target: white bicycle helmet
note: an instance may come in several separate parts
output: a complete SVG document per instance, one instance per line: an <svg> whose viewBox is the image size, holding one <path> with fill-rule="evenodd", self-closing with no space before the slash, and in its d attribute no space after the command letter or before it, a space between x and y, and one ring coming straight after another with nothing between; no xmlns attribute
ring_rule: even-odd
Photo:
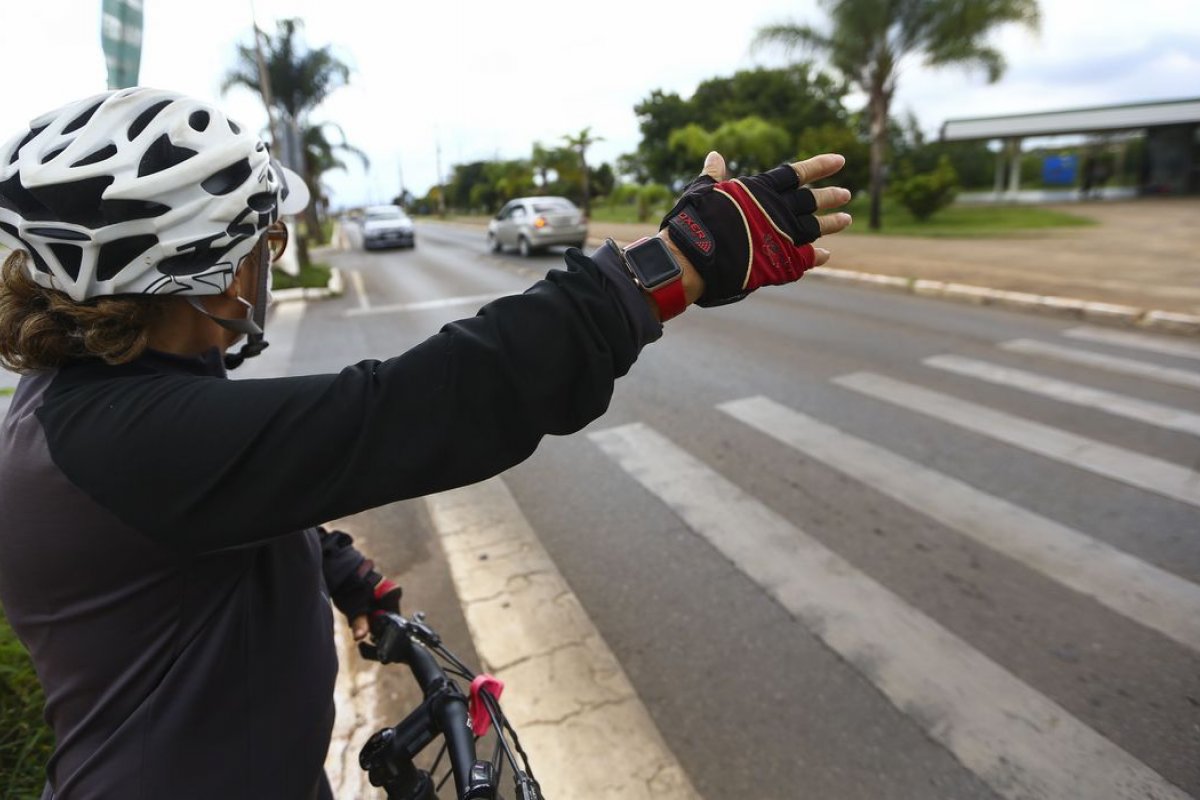
<svg viewBox="0 0 1200 800"><path fill-rule="evenodd" d="M265 144L210 104L176 93L146 88L131 88L101 94L73 103L35 119L27 130L0 146L0 242L30 253L29 274L39 285L64 292L77 302L113 294L218 294L227 287L242 258L251 252L261 233L282 214L295 214L308 204L308 192L300 178L271 159Z"/></svg>

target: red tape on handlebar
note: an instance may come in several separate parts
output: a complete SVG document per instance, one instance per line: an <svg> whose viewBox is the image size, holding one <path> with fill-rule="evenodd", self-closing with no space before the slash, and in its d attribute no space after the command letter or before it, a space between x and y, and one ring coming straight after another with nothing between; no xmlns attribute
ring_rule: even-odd
<svg viewBox="0 0 1200 800"><path fill-rule="evenodd" d="M480 691L486 691L493 699L498 700L504 688L504 683L490 674L480 674L472 682L470 687L469 708L472 732L477 737L485 736L490 728L492 721L490 714L480 695Z"/></svg>

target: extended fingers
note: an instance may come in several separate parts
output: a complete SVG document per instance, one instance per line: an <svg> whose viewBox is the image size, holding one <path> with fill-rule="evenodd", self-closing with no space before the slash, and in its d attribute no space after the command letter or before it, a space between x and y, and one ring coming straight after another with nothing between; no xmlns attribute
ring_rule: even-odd
<svg viewBox="0 0 1200 800"><path fill-rule="evenodd" d="M832 176L842 169L845 163L845 157L839 154L822 154L799 162L795 162L790 165L799 178L800 184L805 184Z"/></svg>
<svg viewBox="0 0 1200 800"><path fill-rule="evenodd" d="M849 227L852 222L852 218L850 214L842 212L816 217L819 224L820 232L821 236L831 235L839 232Z"/></svg>
<svg viewBox="0 0 1200 800"><path fill-rule="evenodd" d="M725 180L727 173L726 163L722 155L716 151L710 151L706 157L701 174L710 177L715 181L719 182Z"/></svg>
<svg viewBox="0 0 1200 800"><path fill-rule="evenodd" d="M836 208L846 204L853 198L850 191L841 187L826 187L811 190L815 200L815 205L817 209L827 209Z"/></svg>

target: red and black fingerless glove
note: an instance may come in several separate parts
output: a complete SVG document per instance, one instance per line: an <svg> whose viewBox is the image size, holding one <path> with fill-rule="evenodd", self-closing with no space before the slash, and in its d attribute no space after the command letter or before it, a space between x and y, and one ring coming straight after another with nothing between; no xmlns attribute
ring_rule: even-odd
<svg viewBox="0 0 1200 800"><path fill-rule="evenodd" d="M696 303L704 307L737 302L761 286L786 284L797 280L814 265L815 253L811 244L820 234L813 191L800 186L798 175L789 165L782 165L766 172L719 182L704 174L692 182L662 223L673 241L689 259L705 281L705 291Z"/></svg>
<svg viewBox="0 0 1200 800"><path fill-rule="evenodd" d="M359 616L381 611L399 613L402 590L400 586L385 578L375 570L373 561L365 557L352 546L352 538L347 534L338 530L329 531L321 527L317 529L320 536L323 558L323 570L330 597L335 607L351 621Z"/></svg>

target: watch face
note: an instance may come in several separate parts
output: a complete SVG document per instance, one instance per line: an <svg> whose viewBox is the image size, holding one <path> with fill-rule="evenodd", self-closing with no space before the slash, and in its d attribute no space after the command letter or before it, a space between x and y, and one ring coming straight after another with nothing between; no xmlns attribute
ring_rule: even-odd
<svg viewBox="0 0 1200 800"><path fill-rule="evenodd" d="M654 237L628 248L625 252L626 261L645 290L651 290L681 275L681 269L660 238Z"/></svg>

